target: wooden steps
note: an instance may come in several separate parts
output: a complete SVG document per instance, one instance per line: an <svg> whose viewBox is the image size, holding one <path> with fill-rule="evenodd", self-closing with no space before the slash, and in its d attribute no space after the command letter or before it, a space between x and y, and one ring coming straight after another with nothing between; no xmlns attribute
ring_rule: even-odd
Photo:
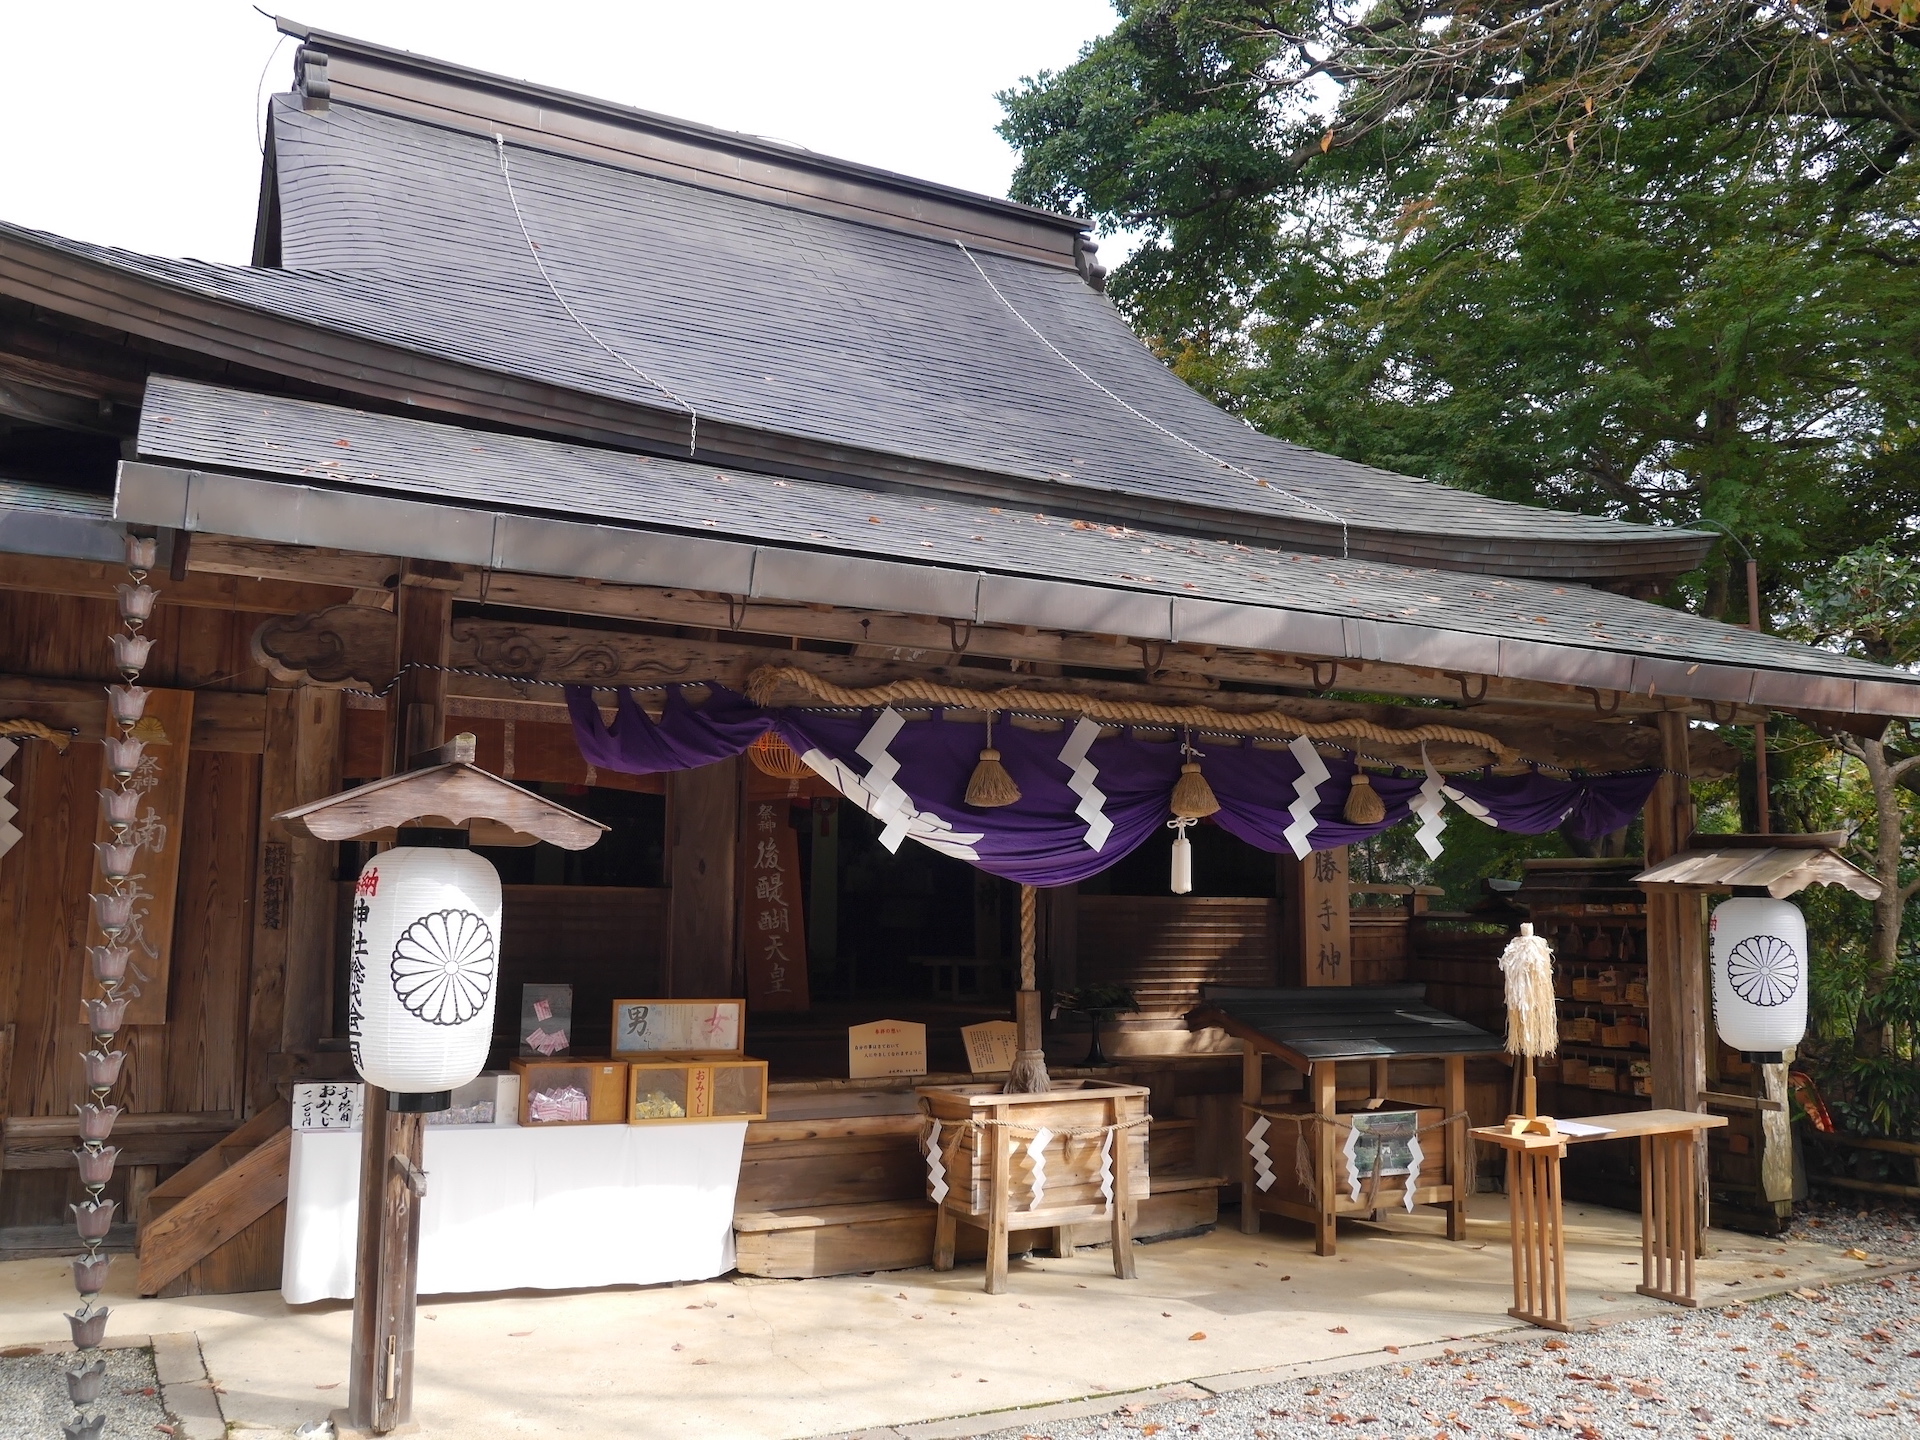
<svg viewBox="0 0 1920 1440"><path fill-rule="evenodd" d="M936 1212L930 1201L920 1198L735 1214L736 1268L743 1274L781 1278L804 1278L923 1267L931 1265ZM1218 1222L1219 1176L1175 1175L1151 1177L1152 1193L1141 1201L1133 1238L1143 1242L1202 1232ZM962 1224L956 1252L961 1259L984 1258L984 1231ZM1105 1245L1110 1237L1106 1222L1088 1222L1074 1227L1074 1243L1087 1246ZM1027 1232L1010 1237L1016 1254L1039 1242L1042 1232Z"/></svg>
<svg viewBox="0 0 1920 1440"><path fill-rule="evenodd" d="M139 1292L144 1296L173 1296L275 1289L280 1284L291 1139L289 1105L283 1100L254 1116L150 1193L147 1219L139 1230Z"/></svg>

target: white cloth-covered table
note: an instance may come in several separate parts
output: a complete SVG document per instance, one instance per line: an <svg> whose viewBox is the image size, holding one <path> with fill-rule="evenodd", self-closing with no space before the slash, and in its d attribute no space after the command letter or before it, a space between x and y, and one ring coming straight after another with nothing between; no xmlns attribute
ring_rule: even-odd
<svg viewBox="0 0 1920 1440"><path fill-rule="evenodd" d="M647 1126L599 1125L540 1127L447 1126L426 1129L423 1158L428 1187L422 1211L417 1291L422 1295L532 1288L583 1288L712 1278L734 1265L732 1218L746 1122L716 1121ZM361 1138L358 1131L303 1131L292 1136L282 1292L294 1304L353 1296Z"/></svg>

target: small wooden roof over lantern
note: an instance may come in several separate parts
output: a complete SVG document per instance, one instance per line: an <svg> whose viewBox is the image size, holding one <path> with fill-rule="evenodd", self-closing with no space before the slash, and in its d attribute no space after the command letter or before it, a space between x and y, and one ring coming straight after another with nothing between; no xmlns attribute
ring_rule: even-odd
<svg viewBox="0 0 1920 1440"><path fill-rule="evenodd" d="M1776 899L1784 899L1814 884L1837 884L1870 901L1880 897L1882 884L1841 855L1839 848L1847 839L1844 831L1809 834L1697 834L1690 837L1686 848L1635 876L1639 886L1671 886L1716 891L1753 888L1764 889Z"/></svg>
<svg viewBox="0 0 1920 1440"><path fill-rule="evenodd" d="M290 809L273 816L298 834L326 841L391 840L402 825L465 830L474 846L525 846L544 840L566 850L580 851L596 843L610 827L557 804L474 765L475 737L464 733L439 749L444 761L370 782L333 796Z"/></svg>

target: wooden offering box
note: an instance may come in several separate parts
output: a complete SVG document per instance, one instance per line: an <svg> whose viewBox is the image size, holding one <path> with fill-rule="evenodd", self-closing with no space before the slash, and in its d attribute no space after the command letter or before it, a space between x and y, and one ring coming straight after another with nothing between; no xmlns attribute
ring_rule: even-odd
<svg viewBox="0 0 1920 1440"><path fill-rule="evenodd" d="M712 1120L759 1120L767 1117L767 1062L750 1059L661 1058L629 1062L625 1118L630 1125Z"/></svg>
<svg viewBox="0 0 1920 1440"><path fill-rule="evenodd" d="M1005 1289L1009 1232L1052 1229L1056 1255L1072 1254L1071 1226L1088 1221L1109 1221L1115 1276L1133 1279L1132 1235L1140 1200L1149 1194L1146 1086L1074 1079L1041 1094L1004 1094L997 1083L922 1086L917 1089L923 1114L940 1126L934 1148L944 1172L944 1197L930 1174L929 1195L938 1205L933 1268L944 1271L953 1267L958 1224L973 1225L986 1231L987 1293ZM1041 1152L1042 1170L1037 1201L1032 1143L1041 1129L1052 1132ZM1104 1192L1101 1170L1111 1143L1111 1203Z"/></svg>
<svg viewBox="0 0 1920 1440"><path fill-rule="evenodd" d="M628 1087L626 1062L617 1060L542 1060L515 1058L511 1065L520 1079L519 1118L522 1126L565 1124L617 1124L624 1120ZM580 1113L583 1098L585 1114Z"/></svg>

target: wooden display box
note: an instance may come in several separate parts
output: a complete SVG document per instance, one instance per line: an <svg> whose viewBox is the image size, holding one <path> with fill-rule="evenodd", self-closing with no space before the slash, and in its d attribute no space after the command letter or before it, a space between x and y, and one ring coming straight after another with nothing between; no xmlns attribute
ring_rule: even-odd
<svg viewBox="0 0 1920 1440"><path fill-rule="evenodd" d="M627 1061L626 1120L631 1125L714 1120L761 1120L767 1116L768 1062L751 1059L689 1058Z"/></svg>
<svg viewBox="0 0 1920 1440"><path fill-rule="evenodd" d="M1259 1210L1312 1221L1316 1209L1297 1171L1298 1137L1304 1135L1311 1169L1318 1156L1316 1133L1327 1130L1332 1184L1319 1184L1323 1203L1332 1195L1328 1210L1333 1216L1370 1214L1374 1209L1402 1210L1406 1202L1406 1174L1381 1174L1377 1181L1369 1183L1370 1163L1364 1151L1358 1153L1356 1164L1350 1164L1345 1148L1350 1132L1344 1125L1323 1126L1312 1121L1310 1109L1275 1106L1246 1106L1247 1127L1260 1115L1270 1121L1264 1138L1275 1183L1255 1194ZM1414 1205L1446 1204L1452 1197L1447 1131L1441 1127L1445 1111L1385 1098L1374 1107L1363 1101L1337 1103L1335 1114L1341 1121L1365 1113L1412 1112L1423 1156L1415 1179ZM1359 1195L1354 1196L1352 1180L1358 1175Z"/></svg>
<svg viewBox="0 0 1920 1440"><path fill-rule="evenodd" d="M1072 1252L1071 1226L1092 1220L1110 1223L1116 1277L1133 1278L1132 1236L1140 1201L1149 1194L1146 1122L1149 1091L1145 1086L1077 1079L1040 1094L1004 1094L999 1083L917 1086L922 1113L942 1127L937 1142L948 1185L936 1221L934 1268L952 1268L959 1224L978 1226L987 1232L987 1292L998 1294L1005 1284L1009 1232L1051 1228L1056 1253ZM1044 1178L1037 1204L1033 1195L1033 1164L1027 1145L1041 1127L1054 1133L1042 1151ZM1112 1203L1102 1191L1101 1174L1105 1145L1099 1131L1117 1125L1112 1135Z"/></svg>
<svg viewBox="0 0 1920 1440"><path fill-rule="evenodd" d="M742 1057L743 1053L746 1001L736 998L703 999L621 998L612 1002L612 1055L627 1060Z"/></svg>
<svg viewBox="0 0 1920 1440"><path fill-rule="evenodd" d="M545 1060L515 1057L511 1063L520 1080L519 1121L522 1126L568 1124L619 1124L625 1117L627 1098L627 1063L619 1060ZM552 1113L557 1096L570 1089L586 1097L585 1116L562 1117Z"/></svg>

